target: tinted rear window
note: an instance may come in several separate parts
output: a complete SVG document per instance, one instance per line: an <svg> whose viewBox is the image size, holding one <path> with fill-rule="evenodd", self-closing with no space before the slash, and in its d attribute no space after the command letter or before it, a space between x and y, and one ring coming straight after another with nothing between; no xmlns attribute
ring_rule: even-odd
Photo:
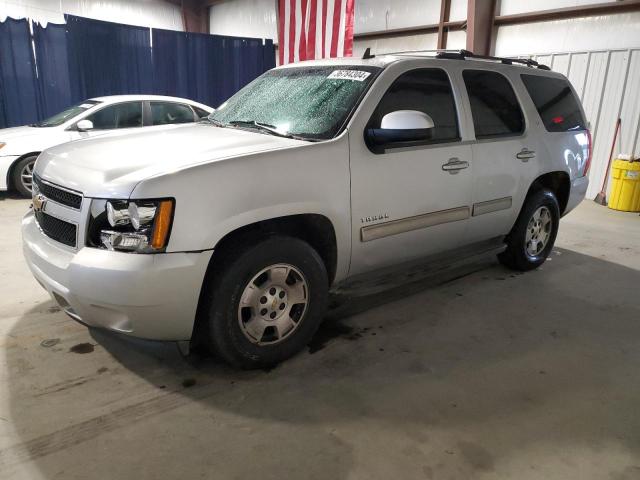
<svg viewBox="0 0 640 480"><path fill-rule="evenodd" d="M518 135L524 132L524 119L521 109L514 91L506 77L496 72L479 70L464 70L463 77L469 96L476 138L479 139Z"/></svg>
<svg viewBox="0 0 640 480"><path fill-rule="evenodd" d="M568 81L564 79L552 78L541 76L525 74L521 76L525 86L538 111L547 131L552 132L559 132L586 129L586 123L581 111L579 102L570 86Z"/></svg>

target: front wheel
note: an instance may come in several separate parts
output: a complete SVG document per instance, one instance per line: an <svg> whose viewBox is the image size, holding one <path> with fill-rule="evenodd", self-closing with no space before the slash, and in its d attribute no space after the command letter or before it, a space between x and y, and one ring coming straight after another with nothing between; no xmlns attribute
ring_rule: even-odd
<svg viewBox="0 0 640 480"><path fill-rule="evenodd" d="M558 231L560 213L557 200L552 191L543 189L532 193L527 199L513 229L506 238L507 249L498 256L501 263L510 268L522 271L534 269L541 265L546 259L552 250Z"/></svg>
<svg viewBox="0 0 640 480"><path fill-rule="evenodd" d="M34 166L38 155L31 155L33 156L26 157L17 162L12 169L12 183L17 192L24 197L30 197L32 192Z"/></svg>
<svg viewBox="0 0 640 480"><path fill-rule="evenodd" d="M206 340L214 352L230 364L243 368L262 368L272 366L292 356L307 345L316 331L325 313L328 293L328 282L326 268L318 253L306 242L292 237L277 236L265 239L234 254L229 253L217 265L215 261L211 268L215 269L211 280L205 287Z"/></svg>

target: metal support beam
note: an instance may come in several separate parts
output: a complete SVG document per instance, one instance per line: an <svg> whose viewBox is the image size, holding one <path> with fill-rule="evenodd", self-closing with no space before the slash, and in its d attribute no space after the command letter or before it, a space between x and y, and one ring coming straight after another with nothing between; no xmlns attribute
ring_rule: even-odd
<svg viewBox="0 0 640 480"><path fill-rule="evenodd" d="M198 33L209 33L209 12L210 2L201 0L167 0L168 2L178 6L181 8L181 12L184 30L187 32Z"/></svg>
<svg viewBox="0 0 640 480"><path fill-rule="evenodd" d="M438 30L437 49L445 49L447 44L447 39L448 29L444 23L449 21L450 14L451 0L441 0L441 4L440 17L438 26Z"/></svg>
<svg viewBox="0 0 640 480"><path fill-rule="evenodd" d="M354 34L354 39L375 39L386 38L409 35L413 35L434 33L438 33L439 28L439 24L431 24L415 27L392 29L377 31L365 32ZM467 22L461 21L449 21L444 22L444 26L448 31L461 30Z"/></svg>
<svg viewBox="0 0 640 480"><path fill-rule="evenodd" d="M491 51L496 4L496 0L468 0L467 21L467 30L466 49L478 55L492 55Z"/></svg>
<svg viewBox="0 0 640 480"><path fill-rule="evenodd" d="M640 11L640 0L619 0L615 2L608 2L586 5L578 7L571 7L554 9L510 15L498 16L495 19L495 25L507 25L528 23L573 18L620 13L635 12Z"/></svg>

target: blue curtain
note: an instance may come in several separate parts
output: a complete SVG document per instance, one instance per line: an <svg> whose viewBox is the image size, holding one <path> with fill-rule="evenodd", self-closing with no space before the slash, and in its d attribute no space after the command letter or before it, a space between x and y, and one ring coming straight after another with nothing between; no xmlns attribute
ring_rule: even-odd
<svg viewBox="0 0 640 480"><path fill-rule="evenodd" d="M28 21L8 19L0 24L0 128L31 123L54 114L73 104L90 97L119 94L161 94L189 98L213 106L218 106L242 87L267 70L275 66L275 53L273 41L266 40L188 33L131 26L66 15L66 25L49 24L46 28L34 23L31 36Z"/></svg>
<svg viewBox="0 0 640 480"><path fill-rule="evenodd" d="M71 82L71 97L74 103L93 96L123 94L146 94L153 93L153 76L150 51L150 32L148 28L118 24L69 15L65 15L67 26L67 40L69 60L69 71Z"/></svg>
<svg viewBox="0 0 640 480"><path fill-rule="evenodd" d="M45 28L39 24L33 24L33 36L36 54L36 59L38 70L38 99L40 116L45 118L63 110L73 103L69 77L67 46L66 25L58 25L49 23Z"/></svg>
<svg viewBox="0 0 640 480"><path fill-rule="evenodd" d="M4 23L0 22L0 127L34 123L40 116L37 99L37 79L28 21L8 18Z"/></svg>
<svg viewBox="0 0 640 480"><path fill-rule="evenodd" d="M154 91L161 94L172 95L188 98L216 107L248 83L267 70L275 66L275 52L272 40L252 39L178 32L158 29L152 29L154 84Z"/></svg>

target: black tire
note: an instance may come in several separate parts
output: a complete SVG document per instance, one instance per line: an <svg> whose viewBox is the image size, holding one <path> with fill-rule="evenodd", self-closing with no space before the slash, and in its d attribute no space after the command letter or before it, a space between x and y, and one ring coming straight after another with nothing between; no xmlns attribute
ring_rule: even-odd
<svg viewBox="0 0 640 480"><path fill-rule="evenodd" d="M242 248L233 253L228 253L218 262L214 261L211 266L214 270L204 287L203 308L205 327L202 332L209 347L215 354L233 366L246 369L269 368L289 358L304 348L312 338L321 322L326 310L328 294L328 279L325 265L316 251L308 243L295 238L283 236L271 236L250 246ZM307 300L306 309L290 334L275 344L259 345L249 339L241 327L239 304L245 288L263 269L278 264L286 264L295 267L303 276L306 283Z"/></svg>
<svg viewBox="0 0 640 480"><path fill-rule="evenodd" d="M519 216L512 230L506 238L507 249L498 256L499 261L509 268L521 271L533 270L543 264L552 250L558 230L560 215L559 205L555 196L550 190L541 189L531 193L527 198ZM551 215L550 230L544 248L534 255L527 252L527 230L533 216L541 207L545 207Z"/></svg>
<svg viewBox="0 0 640 480"><path fill-rule="evenodd" d="M26 197L31 197L31 188L30 184L27 184L23 178L22 173L26 166L31 165L32 167L36 160L38 155L34 155L23 158L14 164L12 168L11 175L12 184L14 188L21 196Z"/></svg>

